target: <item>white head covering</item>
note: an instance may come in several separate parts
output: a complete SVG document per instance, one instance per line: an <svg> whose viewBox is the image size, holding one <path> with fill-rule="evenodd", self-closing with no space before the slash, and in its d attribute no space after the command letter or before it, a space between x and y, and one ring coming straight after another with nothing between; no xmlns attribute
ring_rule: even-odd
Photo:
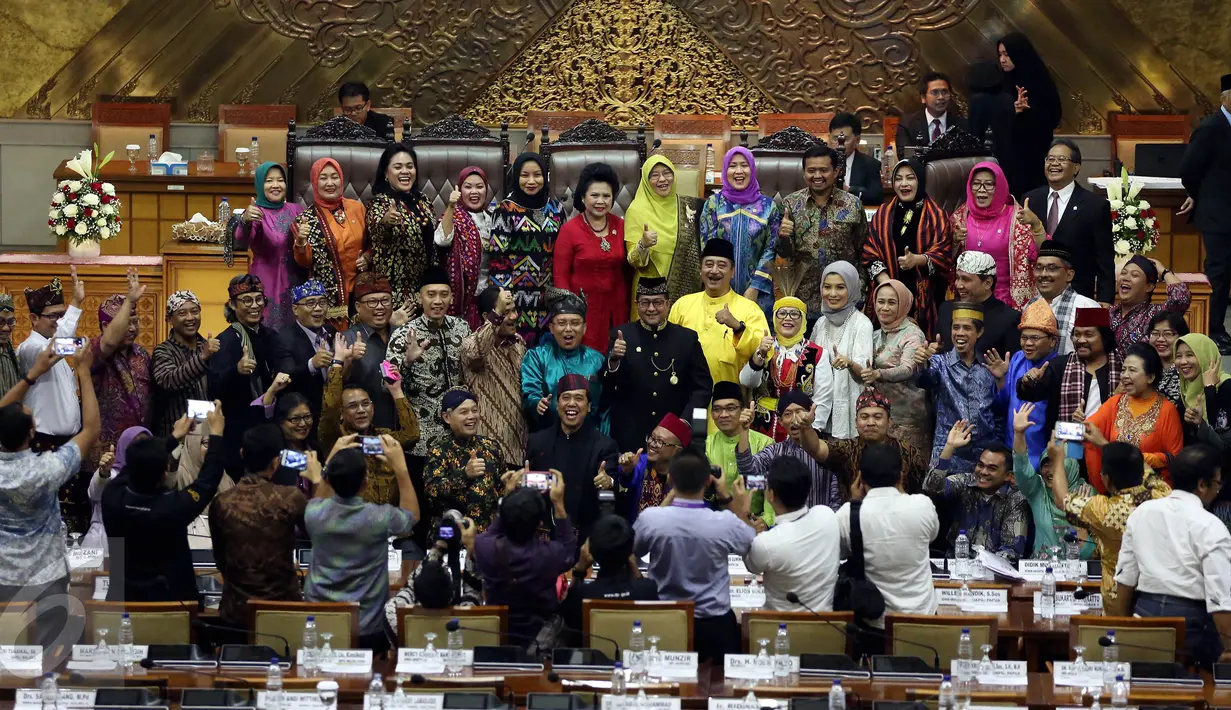
<svg viewBox="0 0 1231 710"><path fill-rule="evenodd" d="M994 257L984 252L976 251L965 251L958 258L956 264L957 270L983 277L996 275L996 265Z"/></svg>

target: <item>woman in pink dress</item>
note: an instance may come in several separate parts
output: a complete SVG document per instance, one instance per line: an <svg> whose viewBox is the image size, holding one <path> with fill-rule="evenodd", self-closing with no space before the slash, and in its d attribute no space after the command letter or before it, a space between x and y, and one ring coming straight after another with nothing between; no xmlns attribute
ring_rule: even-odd
<svg viewBox="0 0 1231 710"><path fill-rule="evenodd" d="M1039 222L1018 206L1011 195L1008 181L1000 167L995 162L981 162L971 171L966 188L966 201L951 216L955 260L966 249L988 253L995 259L997 277L994 296L1019 311L1036 295L1033 268L1038 246L1047 237L1040 227L1034 231L1028 222Z"/></svg>
<svg viewBox="0 0 1231 710"><path fill-rule="evenodd" d="M613 169L605 163L592 163L583 168L573 199L577 214L561 228L555 246L553 260L554 286L585 296L587 304L586 329L583 343L601 353L607 353L610 330L628 321L628 279L624 241L624 220L610 213L619 189L619 181Z"/></svg>
<svg viewBox="0 0 1231 710"><path fill-rule="evenodd" d="M234 240L236 248L250 251L249 273L257 276L265 286L268 302L264 323L277 331L295 320L291 310L290 290L300 282L292 251L291 225L303 211L303 207L287 200L288 188L285 169L277 163L265 162L255 170L255 195L239 219L234 232Z"/></svg>

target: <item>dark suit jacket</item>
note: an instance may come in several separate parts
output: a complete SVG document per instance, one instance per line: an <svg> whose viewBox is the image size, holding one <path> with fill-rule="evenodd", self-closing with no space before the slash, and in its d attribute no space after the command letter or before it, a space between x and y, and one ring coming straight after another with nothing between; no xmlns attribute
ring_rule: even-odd
<svg viewBox="0 0 1231 710"><path fill-rule="evenodd" d="M1193 224L1203 231L1226 233L1231 231L1225 219L1225 211L1231 204L1231 123L1220 108L1204 119L1193 133L1183 158L1180 173L1184 187L1195 203L1192 219Z"/></svg>
<svg viewBox="0 0 1231 710"><path fill-rule="evenodd" d="M393 140L395 136L394 117L369 110L364 123L365 126L375 131L381 137L389 140Z"/></svg>
<svg viewBox="0 0 1231 710"><path fill-rule="evenodd" d="M897 127L897 150L899 157L903 157L903 150L905 146L929 145L931 132L927 122L926 111L922 110L907 117ZM968 131L967 120L951 111L947 111L945 125L946 129L956 126ZM918 141L917 136L922 133L926 139L921 145Z"/></svg>
<svg viewBox="0 0 1231 710"><path fill-rule="evenodd" d="M848 156L847 160L853 160L850 184L846 186L846 190L859 198L865 206L878 206L883 202L884 194L881 178L881 163L873 157L857 151L853 156Z"/></svg>
<svg viewBox="0 0 1231 710"><path fill-rule="evenodd" d="M285 390L297 392L307 398L315 419L319 419L323 396L324 380L323 372L327 370L328 366L314 376L309 369L309 362L316 353L316 346L297 322L292 322L277 334L281 356L278 366L278 371L291 375L291 383ZM325 324L321 331L331 349L336 330L332 326ZM314 422L313 433L317 429Z"/></svg>
<svg viewBox="0 0 1231 710"><path fill-rule="evenodd" d="M605 469L609 475L618 471L619 452L615 441L587 421L579 431L570 436L564 435L560 423L529 435L526 455L532 471L546 471L554 468L564 474L565 493L564 498L565 508L572 523L580 532L579 542L586 540L590 530L600 513L598 490L592 481L598 474L600 463L605 463Z"/></svg>
<svg viewBox="0 0 1231 710"><path fill-rule="evenodd" d="M1111 229L1111 213L1109 201L1101 195L1085 189L1077 184L1051 239L1068 246L1073 254L1075 275L1072 286L1078 293L1104 303L1113 303L1115 290L1114 253ZM1035 214L1046 223L1051 188L1045 186L1027 192L1023 197L1023 202L1028 199Z"/></svg>

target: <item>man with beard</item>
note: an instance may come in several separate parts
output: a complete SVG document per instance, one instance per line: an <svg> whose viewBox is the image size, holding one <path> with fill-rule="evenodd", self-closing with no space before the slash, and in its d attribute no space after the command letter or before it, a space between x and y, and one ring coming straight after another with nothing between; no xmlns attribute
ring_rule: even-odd
<svg viewBox="0 0 1231 710"><path fill-rule="evenodd" d="M314 439L319 425L324 385L327 371L333 359L332 343L337 330L325 322L328 305L328 298L324 287L319 281L310 280L291 289L292 310L296 322L280 331L277 336L281 354L281 360L278 369L290 376L290 382L285 391L300 393L306 398L313 416L313 422L310 438Z"/></svg>
<svg viewBox="0 0 1231 710"><path fill-rule="evenodd" d="M518 314L511 291L492 285L479 294L476 304L484 322L477 330L463 340L460 354L466 386L484 403L479 416L479 432L498 440L506 457L504 463L514 469L524 461L526 423L521 410L521 365L526 352L525 342L517 332Z"/></svg>
<svg viewBox="0 0 1231 710"><path fill-rule="evenodd" d="M1002 359L994 349L987 352L985 363L997 381L996 407L1015 414L1021 408L1022 400L1018 395L1016 384L1029 371L1039 367L1056 356L1055 349L1057 334L1056 320L1046 302L1036 298L1023 310L1020 331L1021 351L1014 353L1009 360ZM1044 428L1046 407L1033 408L1030 417L1031 425L1025 432L1030 465L1036 469L1040 466L1040 460L1048 443L1050 431ZM1004 434L1006 445L1012 446L1016 437L1015 425L1011 422Z"/></svg>
<svg viewBox="0 0 1231 710"><path fill-rule="evenodd" d="M674 413L690 419L693 409L705 409L709 401L712 383L704 352L694 331L667 321L669 306L667 279L646 277L638 280L636 299L639 320L619 327L611 332L606 369L604 374L610 411L611 434L622 451L633 451L642 446L647 436L664 413Z"/></svg>
<svg viewBox="0 0 1231 710"><path fill-rule="evenodd" d="M821 505L836 510L842 502L837 479L833 474L822 467L816 457L819 446L819 436L813 425L816 408L810 397L798 389L786 391L778 400L777 409L780 424L787 429L788 438L784 441L771 444L755 455L750 452L746 432L742 434L736 449L736 456L739 473L745 477L753 475L766 476L772 461L781 456L787 456L799 460L807 466L812 476L812 485L807 498L807 505L811 507Z"/></svg>
<svg viewBox="0 0 1231 710"><path fill-rule="evenodd" d="M1098 308L1099 304L1092 299L1078 293L1072 286L1075 275L1073 254L1070 249L1062 243L1046 240L1039 248L1035 264L1035 281L1039 295L1026 304L1028 308L1034 301L1043 300L1049 304L1057 324L1058 355L1065 356L1073 351L1071 336L1076 310L1080 308Z"/></svg>
<svg viewBox="0 0 1231 710"><path fill-rule="evenodd" d="M562 471L564 479L564 507L579 532L579 541L584 542L588 537L590 528L600 516L598 490L613 490L619 454L614 440L602 433L588 420L592 405L589 380L581 375L570 374L562 377L556 382L554 396L558 424L530 435L528 445L529 469L535 471Z"/></svg>
<svg viewBox="0 0 1231 710"><path fill-rule="evenodd" d="M1018 395L1022 401L1047 402L1043 431L1052 432L1057 421L1075 421L1079 412L1082 419L1094 413L1104 401L1110 398L1119 386L1122 360L1117 351L1114 333L1111 329L1109 312L1102 308L1079 308L1076 312L1072 336L1074 351L1063 360L1048 361L1026 373L1016 384ZM1070 456L1082 447L1081 441L1069 448Z"/></svg>
<svg viewBox="0 0 1231 710"><path fill-rule="evenodd" d="M12 334L16 325L15 308L12 294L0 294L0 391L7 392L26 375L26 371L17 358L12 342Z"/></svg>
<svg viewBox="0 0 1231 710"><path fill-rule="evenodd" d="M668 496L668 473L670 462L675 455L691 444L692 438L691 428L684 420L672 413L666 413L646 439L644 447L638 449L636 453L623 452L619 458L620 479L618 490L622 498L621 512L630 523L635 522L639 514L645 509L662 505Z"/></svg>
<svg viewBox="0 0 1231 710"><path fill-rule="evenodd" d="M390 320L393 314L392 287L384 276L370 272L362 272L357 276L352 294L356 314L346 335L346 342L354 348L351 359L344 372L344 380L348 386L352 385L366 389L376 408L373 414L375 426L392 430L397 428L397 411L389 394L382 386L381 363L386 360L391 332Z"/></svg>
<svg viewBox="0 0 1231 710"><path fill-rule="evenodd" d="M151 369L153 382L151 408L151 428L155 436L169 437L177 420L187 413L187 400L205 400L207 396L207 378L210 358L220 349L220 341L211 334L206 337L200 336L201 305L193 291L181 290L169 296L166 303L166 319L170 327L170 336L154 348L151 360Z"/></svg>
<svg viewBox="0 0 1231 710"><path fill-rule="evenodd" d="M135 309L146 288L140 284L136 270L130 268L127 273L128 291L126 296L114 295L109 297L99 306L98 313L102 334L90 344L94 351L94 362L92 372L102 423L102 431L96 446L83 458L84 470L93 471L102 453L117 442L122 432L131 427L140 427L146 424L147 407L150 400L150 355L143 347L135 343L138 333L138 320L135 316Z"/></svg>
<svg viewBox="0 0 1231 710"><path fill-rule="evenodd" d="M950 335L954 311L957 302L978 304L982 311L981 333L975 346L974 354L981 358L987 350L995 348L1002 356L1019 350L1018 325L1022 314L994 296L997 275L995 260L990 254L974 251L965 251L956 260L954 289L957 295L957 300L942 303L939 310L937 332L924 334L929 338L939 335L945 351L953 347Z"/></svg>
<svg viewBox="0 0 1231 710"><path fill-rule="evenodd" d="M453 389L443 395L439 416L447 425L449 434L428 449L424 475L424 486L429 509L426 516L437 526L444 511L457 510L472 521L478 532L484 532L496 512L499 500L505 456L498 440L478 434L480 411L478 399L473 393L462 389Z"/></svg>
<svg viewBox="0 0 1231 710"><path fill-rule="evenodd" d="M556 289L547 298L549 336L543 335L535 347L526 354L522 361L521 378L522 406L528 429L531 433L556 430L558 424L557 409L552 403L552 388L566 375L572 374L590 380L589 406L598 406L603 386L598 378L604 364L604 358L601 353L584 345L586 304L582 298L570 292ZM604 433L609 429L605 412L596 412L593 424Z"/></svg>
<svg viewBox="0 0 1231 710"><path fill-rule="evenodd" d="M911 444L888 435L892 425L890 402L882 392L873 388L866 388L858 399L856 422L859 437L852 439L817 440L815 458L822 463L837 477L843 500L861 498L863 450L869 445L883 443L899 449L901 464L901 479L897 487L905 494L919 493L928 470L924 454Z"/></svg>

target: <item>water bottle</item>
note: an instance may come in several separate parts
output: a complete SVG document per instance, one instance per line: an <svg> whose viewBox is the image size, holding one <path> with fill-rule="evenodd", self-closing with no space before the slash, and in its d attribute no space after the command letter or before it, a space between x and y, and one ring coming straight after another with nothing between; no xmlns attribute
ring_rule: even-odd
<svg viewBox="0 0 1231 710"><path fill-rule="evenodd" d="M1110 642L1108 646L1103 647L1103 679L1104 691L1112 692L1117 673L1119 656L1115 636L1115 630L1109 630L1105 633Z"/></svg>
<svg viewBox="0 0 1231 710"><path fill-rule="evenodd" d="M1112 707L1123 708L1128 706L1128 686L1124 679L1123 675L1117 675L1111 694Z"/></svg>
<svg viewBox="0 0 1231 710"><path fill-rule="evenodd" d="M386 694L382 675L379 673L375 673L372 678L365 696L367 710L384 710Z"/></svg>
<svg viewBox="0 0 1231 710"><path fill-rule="evenodd" d="M707 185L718 182L718 173L715 154L712 143L707 143L706 147L705 164L705 180Z"/></svg>
<svg viewBox="0 0 1231 710"><path fill-rule="evenodd" d="M253 136L251 140L250 149L250 164L255 167L260 165L258 136Z"/></svg>
<svg viewBox="0 0 1231 710"><path fill-rule="evenodd" d="M883 154L882 169L884 182L890 182L892 171L897 161L896 154L892 143L888 143Z"/></svg>
<svg viewBox="0 0 1231 710"><path fill-rule="evenodd" d="M938 710L954 710L956 703L954 687L949 674L944 674L938 692Z"/></svg>
<svg viewBox="0 0 1231 710"><path fill-rule="evenodd" d="M458 628L448 632L447 640L448 652L445 661L446 671L450 674L456 675L462 673L466 666L465 659L465 649L462 629Z"/></svg>
<svg viewBox="0 0 1231 710"><path fill-rule="evenodd" d="M156 134L149 134L148 147L148 159L151 163L156 161L160 155L158 148L158 140Z"/></svg>
<svg viewBox="0 0 1231 710"><path fill-rule="evenodd" d="M221 225L225 228L228 223L232 213L231 208L227 199L228 198L223 197L217 209L217 224Z"/></svg>
<svg viewBox="0 0 1231 710"><path fill-rule="evenodd" d="M647 710L649 706L648 696L643 685L638 691L635 702L636 710Z"/></svg>
<svg viewBox="0 0 1231 710"><path fill-rule="evenodd" d="M791 670L790 642L786 623L780 623L775 639L774 646L775 653L774 658L774 675L777 680L784 682L789 678Z"/></svg>
<svg viewBox="0 0 1231 710"><path fill-rule="evenodd" d="M121 618L117 641L120 648L121 660L120 667L122 671L128 669L133 661L133 648L134 638L132 622L129 615L126 611Z"/></svg>
<svg viewBox="0 0 1231 710"><path fill-rule="evenodd" d="M1053 568L1047 567L1041 583L1041 598L1040 605L1041 619L1050 620L1055 618L1056 598L1056 579L1053 573Z"/></svg>
<svg viewBox="0 0 1231 710"><path fill-rule="evenodd" d="M59 699L59 692L58 687L54 673L49 672L44 677L41 684L41 701L43 710L56 710Z"/></svg>
<svg viewBox="0 0 1231 710"><path fill-rule="evenodd" d="M955 561L956 571L960 579L967 579L970 575L970 566L969 562L971 552L969 539L965 529L961 529L955 541Z"/></svg>
<svg viewBox="0 0 1231 710"><path fill-rule="evenodd" d="M645 637L640 620L635 620L633 626L628 645L630 653L630 682L643 684L646 682L647 672L645 657Z"/></svg>
<svg viewBox="0 0 1231 710"><path fill-rule="evenodd" d="M319 669L318 643L317 626L315 620L314 615L308 615L306 619L302 637L301 647L303 656L303 666L304 670L312 673Z"/></svg>
<svg viewBox="0 0 1231 710"><path fill-rule="evenodd" d="M622 663L618 661L614 665L613 671L611 677L611 695L623 698L626 694L626 679Z"/></svg>
<svg viewBox="0 0 1231 710"><path fill-rule="evenodd" d="M267 670L266 687L266 697L265 710L282 710L284 701L282 671L278 657L273 657Z"/></svg>
<svg viewBox="0 0 1231 710"><path fill-rule="evenodd" d="M829 691L828 702L829 710L845 710L846 706L846 695L841 683L841 678L834 678L833 683Z"/></svg>
<svg viewBox="0 0 1231 710"><path fill-rule="evenodd" d="M969 628L962 628L957 647L957 690L963 701L970 695L973 678L973 645Z"/></svg>

